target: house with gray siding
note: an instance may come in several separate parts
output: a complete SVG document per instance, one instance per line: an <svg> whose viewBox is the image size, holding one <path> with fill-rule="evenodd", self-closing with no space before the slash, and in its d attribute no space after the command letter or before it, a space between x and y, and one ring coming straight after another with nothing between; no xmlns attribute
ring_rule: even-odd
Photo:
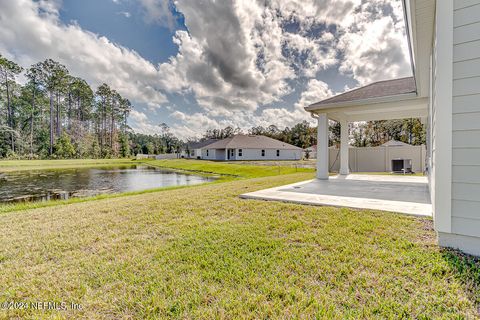
<svg viewBox="0 0 480 320"><path fill-rule="evenodd" d="M300 160L302 157L303 150L300 148L284 142L264 136L258 135L249 135L240 134L212 143L202 149L202 159L227 161L244 160Z"/></svg>
<svg viewBox="0 0 480 320"><path fill-rule="evenodd" d="M407 35L411 57L413 77L377 82L313 104L305 108L318 121L317 168L317 179L329 180L328 137L328 119L339 121L341 126L340 174L349 175L348 123L358 121L420 118L427 126L427 167L434 225L440 246L457 248L471 254L480 255L480 0L403 0Z"/></svg>
<svg viewBox="0 0 480 320"><path fill-rule="evenodd" d="M197 142L189 143L184 147L181 153L181 157L183 158L194 159L202 159L202 148L203 148L213 143L218 141L218 139L208 139L201 141Z"/></svg>

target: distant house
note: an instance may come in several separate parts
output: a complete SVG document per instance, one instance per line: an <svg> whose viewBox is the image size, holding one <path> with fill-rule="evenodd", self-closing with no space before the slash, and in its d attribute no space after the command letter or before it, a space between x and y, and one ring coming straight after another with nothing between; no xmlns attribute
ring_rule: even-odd
<svg viewBox="0 0 480 320"><path fill-rule="evenodd" d="M264 136L258 135L246 135L240 134L213 143L202 148L202 159L215 160L287 160L301 160L303 150L300 148L284 142Z"/></svg>
<svg viewBox="0 0 480 320"><path fill-rule="evenodd" d="M201 159L202 157L202 148L203 148L213 143L218 141L218 139L208 139L206 140L194 143L190 143L182 150L181 157L185 158L196 159Z"/></svg>

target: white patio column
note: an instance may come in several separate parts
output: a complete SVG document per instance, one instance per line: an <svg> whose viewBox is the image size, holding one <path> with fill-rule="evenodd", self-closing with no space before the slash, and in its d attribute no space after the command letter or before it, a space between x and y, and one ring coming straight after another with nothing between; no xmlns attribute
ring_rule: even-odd
<svg viewBox="0 0 480 320"><path fill-rule="evenodd" d="M318 114L317 143L317 171L316 175L318 179L328 180L329 176L329 161L328 138L328 118L326 113Z"/></svg>
<svg viewBox="0 0 480 320"><path fill-rule="evenodd" d="M341 128L340 155L340 174L343 175L348 175L349 173L349 142L348 121L346 120L341 120L340 123Z"/></svg>

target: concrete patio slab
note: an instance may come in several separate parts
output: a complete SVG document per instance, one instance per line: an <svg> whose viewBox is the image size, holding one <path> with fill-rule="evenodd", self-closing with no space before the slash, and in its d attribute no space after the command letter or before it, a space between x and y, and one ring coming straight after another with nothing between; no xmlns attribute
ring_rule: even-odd
<svg viewBox="0 0 480 320"><path fill-rule="evenodd" d="M432 210L428 188L428 182L426 177L400 175L396 176L382 175L365 175L351 174L346 176L335 176L327 180L312 180L253 192L240 195L240 197L246 199L269 200L289 202L312 205L344 207L381 210L421 216L432 216Z"/></svg>

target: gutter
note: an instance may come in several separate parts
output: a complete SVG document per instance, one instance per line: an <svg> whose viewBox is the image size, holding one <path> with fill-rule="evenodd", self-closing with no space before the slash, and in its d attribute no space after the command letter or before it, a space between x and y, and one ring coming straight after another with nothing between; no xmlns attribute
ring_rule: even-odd
<svg viewBox="0 0 480 320"><path fill-rule="evenodd" d="M413 55L413 50L411 40L410 27L408 19L407 10L407 5L408 4L405 2L409 0L402 0L404 10L404 19L405 27L407 38L408 46L409 50L411 67L412 71L413 78L415 79L415 93L418 95L417 81L416 76L414 60Z"/></svg>

